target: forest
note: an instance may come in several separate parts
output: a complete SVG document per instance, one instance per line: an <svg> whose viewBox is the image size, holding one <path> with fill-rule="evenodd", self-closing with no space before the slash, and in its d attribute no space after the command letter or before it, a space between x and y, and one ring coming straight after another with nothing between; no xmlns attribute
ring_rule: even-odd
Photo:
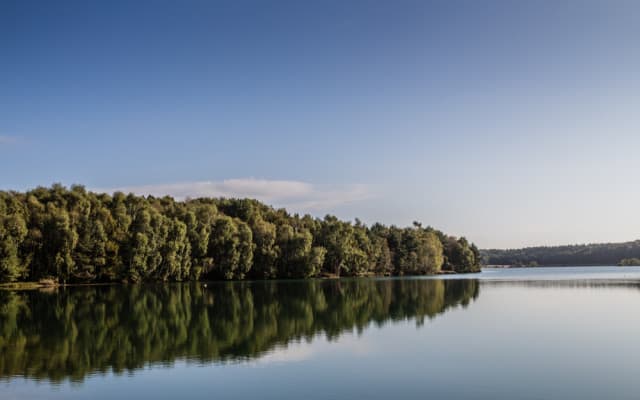
<svg viewBox="0 0 640 400"><path fill-rule="evenodd" d="M620 260L618 264L620 266L640 266L640 258L627 258Z"/></svg>
<svg viewBox="0 0 640 400"><path fill-rule="evenodd" d="M350 222L328 215L322 219L306 215L290 214L284 209L277 209L252 199L202 198L178 201L170 197L140 196L118 192L113 194L93 193L78 185L67 188L58 183L48 188L40 187L26 192L0 191L0 282L52 280L62 284L69 283L227 280L385 275L423 275L448 271L462 273L480 271L481 256L478 248L463 237L457 238L416 222L409 227L386 226L378 223L368 226L357 220Z"/></svg>
<svg viewBox="0 0 640 400"><path fill-rule="evenodd" d="M313 339L320 334L333 341L345 332L361 332L371 325L382 326L391 321L412 320L418 327L452 307L469 305L479 294L479 283L472 279L449 280L433 279L350 279L344 280L268 281L202 283L87 286L61 289L18 291L0 290L0 379L21 376L58 382L67 379L79 383L88 375L113 371L117 374L134 371L148 365L166 365L180 359L201 363L241 362L259 358L276 347Z"/></svg>
<svg viewBox="0 0 640 400"><path fill-rule="evenodd" d="M597 265L601 266L608 265L629 265L640 258L640 240L630 242L575 245L547 247L532 247L520 249L499 250L495 249L481 251L484 262L488 265L533 266L582 266Z"/></svg>

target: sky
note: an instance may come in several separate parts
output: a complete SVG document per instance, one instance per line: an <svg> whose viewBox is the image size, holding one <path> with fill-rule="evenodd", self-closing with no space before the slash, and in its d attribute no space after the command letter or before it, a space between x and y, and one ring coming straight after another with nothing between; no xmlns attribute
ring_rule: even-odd
<svg viewBox="0 0 640 400"><path fill-rule="evenodd" d="M63 1L3 0L0 6L0 189L21 191L58 182L108 192L119 190L180 198L204 196L253 197L292 211L405 226L415 220L477 243L482 248L507 248L542 245L640 240L640 45L640 1L500 1L356 1Z"/></svg>

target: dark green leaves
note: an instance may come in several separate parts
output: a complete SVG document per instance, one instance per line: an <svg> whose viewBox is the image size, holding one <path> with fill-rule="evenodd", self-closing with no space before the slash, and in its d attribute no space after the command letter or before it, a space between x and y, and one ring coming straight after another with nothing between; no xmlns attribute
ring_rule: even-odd
<svg viewBox="0 0 640 400"><path fill-rule="evenodd" d="M74 186L69 190L60 185L54 185L50 188L38 188L26 193L0 192L0 281L54 279L60 282L167 281L197 280L202 278L236 280L244 279L301 278L324 276L344 276L428 274L438 273L442 268L460 272L470 272L479 270L479 251L464 238L455 239L418 223L406 228L376 224L370 228L358 220L354 223L342 221L330 215L321 220L308 215L291 215L281 208L277 210L252 199L199 199L180 202L169 197L157 198L116 193L112 196L88 192L81 186Z"/></svg>

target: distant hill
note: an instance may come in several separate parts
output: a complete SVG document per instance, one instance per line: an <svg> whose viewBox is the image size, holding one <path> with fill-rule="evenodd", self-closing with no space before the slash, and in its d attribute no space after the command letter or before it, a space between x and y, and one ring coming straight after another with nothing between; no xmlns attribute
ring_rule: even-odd
<svg viewBox="0 0 640 400"><path fill-rule="evenodd" d="M640 240L629 242L555 246L545 246L503 250L499 249L493 249L481 250L481 254L485 264L490 265L537 266L596 265L616 265L625 259L640 258Z"/></svg>

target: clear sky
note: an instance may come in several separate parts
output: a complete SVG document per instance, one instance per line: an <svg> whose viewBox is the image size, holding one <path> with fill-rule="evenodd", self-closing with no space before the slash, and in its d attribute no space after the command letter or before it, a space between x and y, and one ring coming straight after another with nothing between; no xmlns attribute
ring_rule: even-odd
<svg viewBox="0 0 640 400"><path fill-rule="evenodd" d="M256 197L274 205L320 216L331 212L343 218L407 225L416 219L455 235L464 235L482 247L517 247L529 245L633 240L640 237L640 1L606 1L373 1L54 1L4 0L0 4L0 189L24 190L40 185L81 183L92 189L183 196L215 195Z"/></svg>

